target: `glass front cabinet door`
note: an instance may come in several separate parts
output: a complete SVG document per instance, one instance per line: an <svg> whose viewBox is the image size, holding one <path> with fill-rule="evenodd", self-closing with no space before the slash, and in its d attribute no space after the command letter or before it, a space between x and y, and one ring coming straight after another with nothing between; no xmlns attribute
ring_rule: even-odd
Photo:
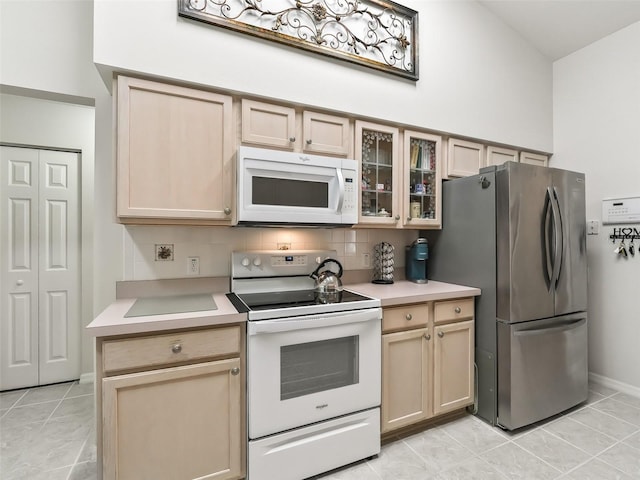
<svg viewBox="0 0 640 480"><path fill-rule="evenodd" d="M402 215L404 228L441 228L441 155L442 141L440 136L415 131L405 130L403 134L403 188Z"/></svg>
<svg viewBox="0 0 640 480"><path fill-rule="evenodd" d="M399 153L399 132L397 128L361 121L356 121L356 158L360 161L361 185L359 224L395 227L399 225L401 217L399 202L399 174L400 170Z"/></svg>

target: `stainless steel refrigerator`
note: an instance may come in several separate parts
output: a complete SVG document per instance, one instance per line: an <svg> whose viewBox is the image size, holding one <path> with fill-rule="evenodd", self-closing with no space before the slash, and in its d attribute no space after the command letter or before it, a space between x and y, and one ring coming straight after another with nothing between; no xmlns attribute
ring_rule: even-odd
<svg viewBox="0 0 640 480"><path fill-rule="evenodd" d="M585 174L512 162L482 169L479 175L443 182L442 231L422 233L430 239L429 279L479 287L483 293L476 300L476 320L477 414L492 424L511 430L531 424L566 410L586 400L588 393L587 340L587 287L585 189Z"/></svg>

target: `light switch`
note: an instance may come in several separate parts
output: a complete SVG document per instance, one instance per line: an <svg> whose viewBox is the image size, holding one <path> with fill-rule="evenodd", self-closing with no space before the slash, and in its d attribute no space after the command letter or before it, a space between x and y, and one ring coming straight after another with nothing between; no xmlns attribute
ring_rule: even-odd
<svg viewBox="0 0 640 480"><path fill-rule="evenodd" d="M587 222L587 234L590 235L597 235L599 232L599 222L596 220L592 220Z"/></svg>

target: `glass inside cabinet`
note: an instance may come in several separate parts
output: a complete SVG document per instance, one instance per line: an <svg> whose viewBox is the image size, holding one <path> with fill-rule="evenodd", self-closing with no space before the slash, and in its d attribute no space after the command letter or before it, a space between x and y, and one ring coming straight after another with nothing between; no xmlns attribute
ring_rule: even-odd
<svg viewBox="0 0 640 480"><path fill-rule="evenodd" d="M436 188L437 177L436 172L437 165L436 158L436 153L437 141L420 138L411 137L409 143L409 212L411 218L436 219L436 209L437 205L436 198L437 193Z"/></svg>
<svg viewBox="0 0 640 480"><path fill-rule="evenodd" d="M367 129L362 130L362 190L361 215L366 216L390 217L394 214L392 201L393 187L393 134Z"/></svg>

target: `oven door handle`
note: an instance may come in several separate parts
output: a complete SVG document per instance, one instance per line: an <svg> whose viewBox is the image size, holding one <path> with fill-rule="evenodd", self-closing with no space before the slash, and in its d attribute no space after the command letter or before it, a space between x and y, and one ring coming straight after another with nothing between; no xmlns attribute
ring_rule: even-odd
<svg viewBox="0 0 640 480"><path fill-rule="evenodd" d="M350 324L381 320L382 316L382 312L381 308L371 308L366 310L343 312L338 312L329 314L282 318L278 319L255 321L249 321L247 330L249 336L263 334L286 332Z"/></svg>

